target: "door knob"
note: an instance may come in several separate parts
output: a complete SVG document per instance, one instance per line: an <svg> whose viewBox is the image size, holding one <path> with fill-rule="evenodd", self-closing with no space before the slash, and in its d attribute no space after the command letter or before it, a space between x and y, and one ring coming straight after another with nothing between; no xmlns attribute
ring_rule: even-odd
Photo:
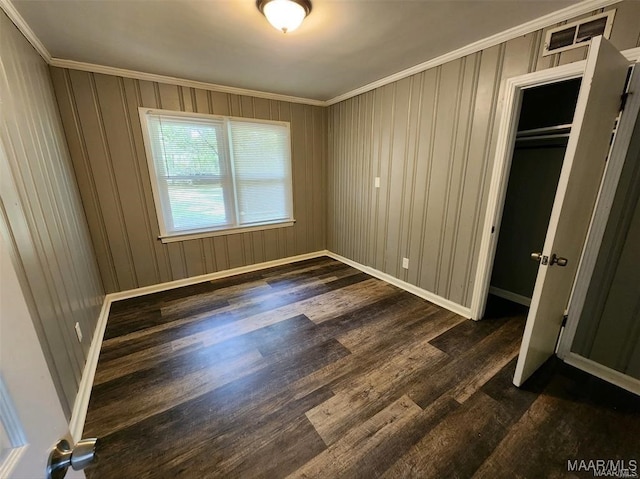
<svg viewBox="0 0 640 479"><path fill-rule="evenodd" d="M568 264L568 260L566 258L560 257L558 256L554 253L551 258L551 260L550 264L552 265L556 264L559 266L564 267Z"/></svg>
<svg viewBox="0 0 640 479"><path fill-rule="evenodd" d="M543 255L541 252L534 252L530 254L530 259L543 265L546 265L548 262L548 257Z"/></svg>
<svg viewBox="0 0 640 479"><path fill-rule="evenodd" d="M46 473L46 479L60 479L64 478L69 467L75 470L81 470L85 468L96 460L96 456L95 451L97 443L97 438L90 438L79 441L72 449L67 439L60 440L49 456Z"/></svg>

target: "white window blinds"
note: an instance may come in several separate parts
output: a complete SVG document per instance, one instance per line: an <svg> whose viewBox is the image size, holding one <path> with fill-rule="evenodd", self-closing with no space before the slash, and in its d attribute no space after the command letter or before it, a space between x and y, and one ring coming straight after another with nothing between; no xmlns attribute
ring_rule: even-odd
<svg viewBox="0 0 640 479"><path fill-rule="evenodd" d="M290 146L290 129L288 123L260 121L140 109L157 212L162 236L183 235L195 232L218 231L293 221Z"/></svg>
<svg viewBox="0 0 640 479"><path fill-rule="evenodd" d="M267 218L274 220L285 220L289 218L290 190L287 185L291 184L289 161L289 128L282 125L261 124L257 129L256 124L242 121L231 121L230 126L239 215L239 223L244 224L258 223Z"/></svg>

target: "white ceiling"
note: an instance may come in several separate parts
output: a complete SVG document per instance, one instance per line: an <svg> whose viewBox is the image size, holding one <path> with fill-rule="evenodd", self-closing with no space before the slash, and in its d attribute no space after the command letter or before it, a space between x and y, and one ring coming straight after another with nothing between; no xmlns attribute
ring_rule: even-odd
<svg viewBox="0 0 640 479"><path fill-rule="evenodd" d="M313 10L299 29L285 35L274 29L258 11L253 0L11 0L15 7L53 57L180 78L319 100L328 100L374 81L431 59L502 31L578 2L573 0L312 0Z"/></svg>

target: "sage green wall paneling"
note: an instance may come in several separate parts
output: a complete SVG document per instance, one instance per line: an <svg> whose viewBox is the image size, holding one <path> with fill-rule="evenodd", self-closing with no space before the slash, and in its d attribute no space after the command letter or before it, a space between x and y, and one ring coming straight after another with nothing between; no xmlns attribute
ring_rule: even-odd
<svg viewBox="0 0 640 479"><path fill-rule="evenodd" d="M87 189L93 192L92 196L83 198L83 204L88 222L99 267L102 272L103 282L105 286L116 283L115 271L109 268L110 263L108 256L109 251L101 247L107 244L106 238L107 232L102 218L92 213L97 209L89 206L99 204L98 191L94 181L94 176L90 170L90 166L86 162L76 161L87 156L86 146L79 133L80 126L77 112L69 96L69 101L60 102L60 95L58 95L58 105L61 116L64 120L68 130L75 130L77 134L71 135L67 134L67 143L73 163L73 168L80 190ZM53 80L66 90L71 88L69 75L63 75L63 70L51 70ZM105 277L104 272L112 273L110 277Z"/></svg>
<svg viewBox="0 0 640 479"><path fill-rule="evenodd" d="M291 228L288 228L281 230L281 240L283 248L284 257L293 255L295 250L295 237L294 232ZM283 102L278 102L278 105L276 113L276 120L283 121L292 122L292 118L291 105ZM295 204L297 190L294 184L294 216L299 212L299 207ZM295 179L295 166L292 164L292 172ZM292 156L293 154L293 137L292 139ZM291 132L293 136L293 128Z"/></svg>
<svg viewBox="0 0 640 479"><path fill-rule="evenodd" d="M443 216L439 258L436 273L436 293L444 297L451 297L450 290L454 279L451 274L456 250L456 245L460 227L460 211L464 189L464 183L468 157L472 114L475 107L475 100L480 62L480 55L472 55L462 59L458 79L457 98L454 123L455 130L451 137L451 144L448 154L450 165L446 186L448 193ZM460 278L455 278L456 285Z"/></svg>
<svg viewBox="0 0 640 479"><path fill-rule="evenodd" d="M371 240L370 231L375 226L378 189L375 187L374 178L379 175L376 159L379 146L374 142L371 135L374 123L377 119L374 115L373 106L376 100L376 92L370 92L359 98L363 105L360 129L360 134L365 143L359 158L358 170L362 176L362 183L358 189L361 195L359 199L362 213L358 217L359 223L357 227L357 244L364 244L364 248L360 253L357 260L364 264L370 264L375 254L374 244ZM372 205L368 209L367 205Z"/></svg>
<svg viewBox="0 0 640 479"><path fill-rule="evenodd" d="M640 119L636 125L611 210L581 316L571 349L580 355L614 369L640 379L640 250L637 246L640 242Z"/></svg>
<svg viewBox="0 0 640 479"><path fill-rule="evenodd" d="M605 11L615 7L616 11L616 17L614 21L614 28L611 33L610 40L618 49L624 49L633 47L634 45L640 47L640 32L638 32L638 20L640 17L640 2L636 1L626 1L604 9Z"/></svg>
<svg viewBox="0 0 640 479"><path fill-rule="evenodd" d="M501 88L507 78L585 58L583 53L563 53L541 58L545 30L539 30L333 105L329 109L330 146L328 172L328 248L337 253L411 283L461 305L470 306L480 244L480 229L483 224L492 169L497 143L497 130L503 109ZM640 25L626 18L638 8L632 1L614 6L620 8L613 27L612 40L619 49L636 47ZM402 257L409 258L409 270L401 268ZM382 178L380 188L373 188L375 176Z"/></svg>
<svg viewBox="0 0 640 479"><path fill-rule="evenodd" d="M408 192L402 198L400 218L398 224L398 238L399 242L398 249L403 257L409 258L410 238L408 226L411 222L413 203L411 199L415 196L416 184L415 170L417 165L417 151L418 147L417 138L419 134L419 122L422 106L422 82L425 75L417 75L409 78L409 92L406 118L407 126L403 140L403 146L406 150L404 155L405 163L403 170L401 190ZM402 269L401 262L397 262L398 274L403 280L407 281L408 270Z"/></svg>
<svg viewBox="0 0 640 479"><path fill-rule="evenodd" d="M496 153L498 136L498 127L504 106L501 99L502 88L507 78L532 72L536 64L536 59L541 51L538 47L540 32L534 32L528 35L514 39L494 48L498 48L498 60L495 64L495 82L493 87L496 94L490 97L484 96L477 98L473 116L487 108L493 116L489 124L482 124L480 120L474 124L474 128L478 127L482 131L489 129L489 143L484 145L486 156L483 160L483 167L486 161L487 167L485 171L486 175L483 180L478 177L469 177L469 182L465 184L465 190L469 186L472 190L477 186L481 189L481 193L477 207L480 215L473 217L474 230L470 238L465 237L461 238L463 244L470 242L473 246L471 258L460 259L465 257L464 247L459 249L460 255L457 259L462 264L471 264L470 273L460 283L466 285L466 292L459 304L470 305L479 253L481 229L483 225L494 158ZM489 56L489 68L493 65L493 57ZM452 295L449 299L458 303L457 297ZM491 50L482 51L483 56ZM482 185L475 185L479 181L483 181ZM473 171L474 165L469 166Z"/></svg>
<svg viewBox="0 0 640 479"><path fill-rule="evenodd" d="M326 248L326 170L327 114L323 108L228 94L153 82L58 68L50 68L64 126L104 284L108 292L120 291L320 250ZM286 121L291 121L295 227L291 227L163 244L158 239L159 232L138 112L140 106L144 107Z"/></svg>
<svg viewBox="0 0 640 479"><path fill-rule="evenodd" d="M588 358L617 370L626 372L630 369L638 371L638 364L631 364L634 350L640 345L640 250L640 196L636 195L633 217L626 233L623 247L617 262L617 267L607 295L597 331L592 343ZM640 375L636 375L636 379L640 379ZM636 353L635 360L639 359ZM640 188L636 183L635 188Z"/></svg>
<svg viewBox="0 0 640 479"><path fill-rule="evenodd" d="M70 149L75 171L86 171L90 176L89 182L79 181L84 206L88 217L93 217L90 199L95 198L106 211L102 218L105 246L94 242L100 235L94 228L94 222L88 222L92 234L105 288L108 291L112 291L120 285L125 289L134 282L133 270L129 267L131 254L127 247L127 240L122 221L122 204L115 191L116 185L101 113L98 101L94 76L82 72L68 71L68 82L61 86L57 81L61 75L53 75L53 79L59 104L69 103L73 106L72 117L77 123L69 123L69 116L63 114L62 119L69 144L79 143L83 145L84 154L80 157L76 157L77 149ZM67 101L61 101L60 87L74 91L76 96ZM106 249L111 274L105 274L102 268L104 263L100 261L101 255ZM87 187L95 187L90 196L83 194ZM117 247L108 249L105 244L113 244ZM91 163L83 163L88 158L94 159Z"/></svg>
<svg viewBox="0 0 640 479"><path fill-rule="evenodd" d="M314 222L313 231L319 226L323 234L313 236L314 243L311 249L320 250L327 247L327 228L328 222L327 203L327 189L328 185L327 170L328 146L328 108L313 109L313 122L312 131L321 133L312 135L312 140L314 144L313 153L312 169L313 181L313 200ZM320 181L316 180L320 177Z"/></svg>
<svg viewBox="0 0 640 479"><path fill-rule="evenodd" d="M386 249L388 244L388 218L390 207L390 200L392 196L390 176L392 162L393 126L396 120L396 94L398 83L393 83L382 88L382 98L381 129L379 133L381 137L378 154L379 161L378 168L381 185L378 191L379 198L377 206L376 229L374 233L376 237L375 267L382 271L387 270L386 260L388 256ZM352 102L349 117L355 120L358 114L358 110L353 110L358 103ZM344 182L348 185L350 176L347 171ZM352 145L352 149L360 146ZM395 258L391 266L396 264ZM393 192L394 196L400 192ZM360 245L352 245L356 248Z"/></svg>
<svg viewBox="0 0 640 479"><path fill-rule="evenodd" d="M47 65L2 11L0 18L0 89L3 93L0 128L0 142L4 152L2 168L2 232L11 244L38 335L64 410L69 418L77 393L82 372L104 296L103 290L65 139ZM78 341L74 329L76 321L80 326L84 335L82 343Z"/></svg>
<svg viewBox="0 0 640 479"><path fill-rule="evenodd" d="M292 146L292 156L307 158L310 152L307 149L307 116L305 110L309 110L303 104L291 104L292 115L291 124ZM297 228L292 230L295 234L295 245L294 254L301 254L307 251L307 246L310 242L308 227L310 223L308 208L308 203L311 202L312 194L305 202L294 203L294 215L297 221ZM305 161L292 164L294 198L302 198L306 193L308 162Z"/></svg>
<svg viewBox="0 0 640 479"><path fill-rule="evenodd" d="M457 121L460 104L460 79L465 59L460 59L439 67L440 71L440 81L436 105L435 122L435 133L433 139L433 150L431 175L427 187L427 209L425 227L424 244L431 246L422 249L421 274L419 283L423 288L436 293L440 288L438 283L444 244L445 225L448 203L455 192L449 192L454 161L452 154L458 126Z"/></svg>
<svg viewBox="0 0 640 479"><path fill-rule="evenodd" d="M407 157L406 132L410 130L408 122L409 102L411 95L411 77L395 83L393 110L394 120L391 124L389 143L389 154L387 160L387 167L383 177L388 184L386 202L390 207L384 219L384 227L388 234L384 237L383 270L388 271L396 277L400 276L400 258L402 254L400 246L400 224L402 220L404 198L406 191L404 183L404 172L407 166ZM393 162L394 158L403 159L400 163ZM358 111L352 116L357 119Z"/></svg>
<svg viewBox="0 0 640 479"><path fill-rule="evenodd" d="M435 113L435 104L440 78L440 71L435 69L419 75L416 81L420 88L419 103L416 128L418 133L415 138L416 144L414 150L413 169L410 173L412 177L412 202L410 200L409 213L406 225L408 232L406 249L408 258L413 260L407 272L407 279L410 283L417 284L421 269L422 248L420 246L423 242L425 232L424 227L424 221L427 210L428 186L431 177L433 152L432 148L436 122Z"/></svg>
<svg viewBox="0 0 640 479"><path fill-rule="evenodd" d="M142 283L147 284L155 278L157 273L153 259L153 249L147 240L146 230L137 226L145 224L144 193L139 187L139 173L136 160L136 147L132 132L131 123L133 119L128 113L127 95L124 86L124 79L106 75L94 75L96 115L101 119L102 135L105 146L105 165L110 171L112 179L109 185L118 204L119 226L122 232L122 259L128 265L130 284Z"/></svg>
<svg viewBox="0 0 640 479"><path fill-rule="evenodd" d="M475 269L475 261L480 242L478 233L484 213L485 198L488 191L488 182L480 179L488 177L491 150L494 136L494 124L501 77L501 66L505 51L504 45L482 51L475 96L465 174L463 180L461 204L458 219L458 230L452 262L450 296L451 300L461 304L468 304L471 295L472 273Z"/></svg>

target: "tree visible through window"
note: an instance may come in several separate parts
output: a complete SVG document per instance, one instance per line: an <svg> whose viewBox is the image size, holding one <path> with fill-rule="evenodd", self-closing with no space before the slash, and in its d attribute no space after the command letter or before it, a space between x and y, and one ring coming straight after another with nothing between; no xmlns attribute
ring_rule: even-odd
<svg viewBox="0 0 640 479"><path fill-rule="evenodd" d="M154 194L161 232L163 236L180 235L196 232L213 231L292 221L289 123L256 121L242 119L196 115L190 116L163 111L140 109L150 169L154 182Z"/></svg>

